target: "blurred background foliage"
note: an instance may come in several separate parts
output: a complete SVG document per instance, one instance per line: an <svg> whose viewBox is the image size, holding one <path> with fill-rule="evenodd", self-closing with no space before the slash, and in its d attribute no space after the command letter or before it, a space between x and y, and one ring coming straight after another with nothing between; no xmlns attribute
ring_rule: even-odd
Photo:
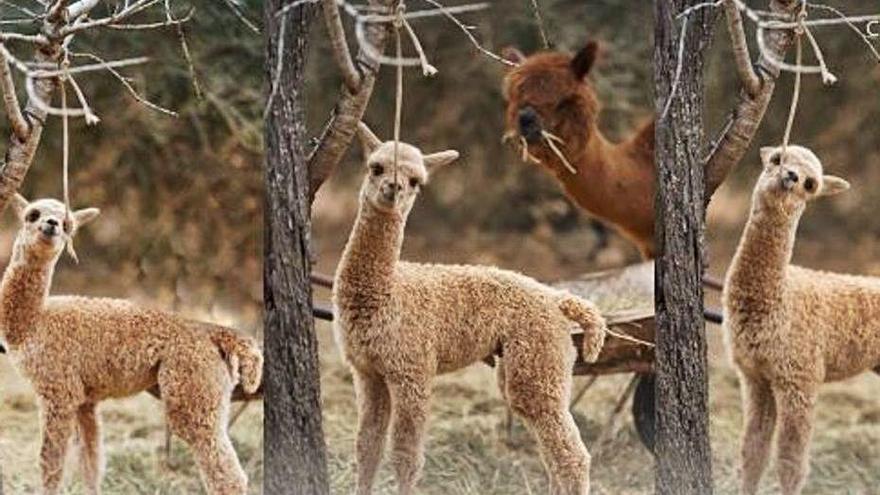
<svg viewBox="0 0 880 495"><path fill-rule="evenodd" d="M92 30L75 38L72 51L94 53L108 60L147 55L149 63L121 70L147 99L180 114L176 118L150 109L133 99L109 72L93 72L77 77L93 108L103 121L90 128L81 119L71 120L71 199L74 207L95 206L102 208L101 219L80 232L76 242L81 263L74 267L66 257L57 273L54 291L141 299L159 306L234 325L253 332L261 327L262 183L263 37L247 27L230 9L231 0L170 2L179 17L193 6L195 16L184 27L201 95L197 95L175 28L137 31ZM62 197L60 118L50 118L35 161L21 191L28 197ZM243 14L259 24L263 15L260 0L236 0ZM6 213L0 257L5 260L16 226ZM7 3L0 4L0 18L19 17ZM92 16L99 17L113 9L114 2L101 3ZM137 21L153 20L161 15L162 9L152 8ZM8 136L7 122L3 118L1 132Z"/></svg>

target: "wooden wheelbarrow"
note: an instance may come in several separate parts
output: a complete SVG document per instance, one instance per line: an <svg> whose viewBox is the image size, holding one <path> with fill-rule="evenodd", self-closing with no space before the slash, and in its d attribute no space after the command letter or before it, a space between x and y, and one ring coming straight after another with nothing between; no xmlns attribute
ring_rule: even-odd
<svg viewBox="0 0 880 495"><path fill-rule="evenodd" d="M642 443L653 452L654 440L654 355L655 323L654 300L654 262L646 262L617 269L586 274L574 279L562 281L552 284L591 301L598 306L613 332L634 338L645 343L608 336L598 360L592 364L584 362L581 354L583 333L573 333L572 338L579 355L573 369L573 375L593 377L575 393L571 406L574 406L599 376L631 372L636 374L617 402L607 425L600 437L599 444L614 430L618 418L630 396L633 396L632 410L633 420ZM328 304L315 303L313 309L316 318L332 321L333 315ZM313 272L311 280L314 285L332 289L332 277ZM720 323L721 317L718 311L706 310L706 321ZM720 283L708 279L705 284L709 288L720 290ZM492 366L494 362L494 356L489 356L483 361Z"/></svg>

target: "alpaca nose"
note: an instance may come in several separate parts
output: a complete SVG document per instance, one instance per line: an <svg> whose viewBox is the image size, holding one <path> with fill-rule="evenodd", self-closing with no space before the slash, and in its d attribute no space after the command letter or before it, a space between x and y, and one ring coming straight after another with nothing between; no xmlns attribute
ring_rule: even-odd
<svg viewBox="0 0 880 495"><path fill-rule="evenodd" d="M799 177L797 173L790 170L786 170L784 175L782 179L782 185L784 189L789 190L793 188L799 181Z"/></svg>
<svg viewBox="0 0 880 495"><path fill-rule="evenodd" d="M388 201L394 201L397 195L403 188L400 184L390 182L386 182L382 184L381 192L384 198Z"/></svg>
<svg viewBox="0 0 880 495"><path fill-rule="evenodd" d="M45 235L49 236L53 236L57 234L58 230L59 222L54 219L48 219L45 224L43 224L40 230Z"/></svg>
<svg viewBox="0 0 880 495"><path fill-rule="evenodd" d="M527 142L532 143L539 141L541 136L541 128L540 119L534 108L530 106L525 106L518 113L518 122L520 134L525 138Z"/></svg>

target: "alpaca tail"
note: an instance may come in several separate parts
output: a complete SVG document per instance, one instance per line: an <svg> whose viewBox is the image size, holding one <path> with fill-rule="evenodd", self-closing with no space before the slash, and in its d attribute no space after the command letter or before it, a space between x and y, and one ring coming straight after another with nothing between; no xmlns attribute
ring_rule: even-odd
<svg viewBox="0 0 880 495"><path fill-rule="evenodd" d="M220 328L212 333L212 340L224 356L233 375L233 382L240 382L245 393L252 394L256 392L260 385L262 379L263 365L263 355L253 338L244 336L226 328Z"/></svg>
<svg viewBox="0 0 880 495"><path fill-rule="evenodd" d="M607 324L596 306L588 301L567 293L559 302L559 308L566 318L575 322L583 329L584 333L582 345L583 358L585 362L591 363L596 361L603 347L607 331Z"/></svg>

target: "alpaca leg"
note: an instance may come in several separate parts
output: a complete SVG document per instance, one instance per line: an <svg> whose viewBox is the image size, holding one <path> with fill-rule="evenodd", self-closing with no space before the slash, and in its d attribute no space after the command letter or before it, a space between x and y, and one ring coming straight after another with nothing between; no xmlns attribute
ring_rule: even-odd
<svg viewBox="0 0 880 495"><path fill-rule="evenodd" d="M589 475L591 460L590 456L580 437L579 432L569 410L560 410L534 416L523 416L529 428L537 438L548 473L551 485L552 493L563 495L587 495L590 490L590 484Z"/></svg>
<svg viewBox="0 0 880 495"><path fill-rule="evenodd" d="M67 451L74 429L74 418L75 414L72 408L47 403L43 411L42 444L40 454L40 464L42 475L43 495L55 495L59 492L61 483L63 479L64 465Z"/></svg>
<svg viewBox="0 0 880 495"><path fill-rule="evenodd" d="M415 487L419 480L424 463L424 441L430 397L430 384L421 382L408 382L404 383L388 383L392 407L392 448L391 459L396 473L398 484L398 491L400 495L410 495L414 493Z"/></svg>
<svg viewBox="0 0 880 495"><path fill-rule="evenodd" d="M103 468L103 459L101 445L100 422L96 410L96 404L85 404L79 408L76 415L80 445L80 460L84 483L87 492L92 495L100 495L100 486Z"/></svg>
<svg viewBox="0 0 880 495"><path fill-rule="evenodd" d="M565 342L547 342L547 348L539 349L533 341L530 349L505 349L507 381L507 395L511 406L526 422L530 430L537 438L553 492L562 495L587 495L590 489L589 475L591 459L568 408L572 379L570 370L576 353L566 333Z"/></svg>
<svg viewBox="0 0 880 495"><path fill-rule="evenodd" d="M188 444L197 462L207 493L214 495L244 495L247 490L247 478L239 462L228 435L227 428L229 403L232 387L228 371L217 355L212 353L212 357L204 356L185 357L180 355L174 356L184 362L179 365L175 362L164 362L159 371L159 384L169 426L172 432Z"/></svg>
<svg viewBox="0 0 880 495"><path fill-rule="evenodd" d="M741 494L746 495L753 495L757 492L760 480L767 466L776 420L776 405L769 383L760 379L754 379L741 374L742 395L743 399L744 429L741 450L742 482Z"/></svg>
<svg viewBox="0 0 880 495"><path fill-rule="evenodd" d="M391 408L391 403L388 389L383 379L379 377L366 375L355 372L354 379L358 404L359 424L356 448L358 476L357 487L357 495L367 495L371 493L374 480L382 455L386 441Z"/></svg>
<svg viewBox="0 0 880 495"><path fill-rule="evenodd" d="M777 392L776 396L779 413L779 424L777 462L781 487L783 495L795 495L800 494L808 474L809 450L813 424L813 413L816 397L815 390L805 390L790 389Z"/></svg>

